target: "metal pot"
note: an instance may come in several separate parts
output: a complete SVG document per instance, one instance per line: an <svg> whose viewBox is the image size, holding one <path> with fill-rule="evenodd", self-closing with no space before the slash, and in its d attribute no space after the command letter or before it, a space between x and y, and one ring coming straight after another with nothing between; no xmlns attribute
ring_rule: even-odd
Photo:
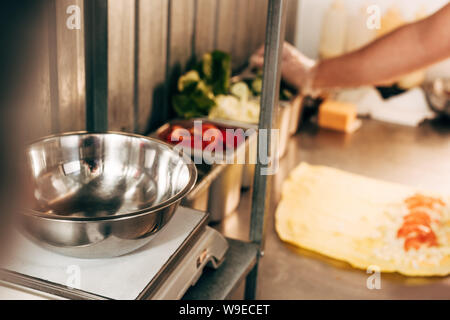
<svg viewBox="0 0 450 320"><path fill-rule="evenodd" d="M27 150L31 195L27 208L20 217L23 229L30 237L46 247L63 254L83 258L101 258L118 256L131 252L148 243L158 231L162 229L171 218L183 197L187 195L195 184L197 173L195 166L190 158L175 150L169 145L157 140L132 134L114 133L94 133L79 132L43 138L29 146Z"/></svg>
<svg viewBox="0 0 450 320"><path fill-rule="evenodd" d="M428 103L431 109L439 115L443 115L450 118L450 78L444 79L445 78L440 78L433 81L424 84L423 88L425 92Z"/></svg>

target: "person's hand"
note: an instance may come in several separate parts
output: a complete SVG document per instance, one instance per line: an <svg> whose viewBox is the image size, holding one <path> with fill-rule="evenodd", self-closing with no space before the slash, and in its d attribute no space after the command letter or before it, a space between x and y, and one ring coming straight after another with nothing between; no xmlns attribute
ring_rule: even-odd
<svg viewBox="0 0 450 320"><path fill-rule="evenodd" d="M283 80L289 84L299 89L311 86L313 78L313 70L315 65L315 61L305 56L293 46L286 42L285 42L283 46L281 71ZM250 61L251 68L252 67L262 68L264 61L264 45L251 56Z"/></svg>

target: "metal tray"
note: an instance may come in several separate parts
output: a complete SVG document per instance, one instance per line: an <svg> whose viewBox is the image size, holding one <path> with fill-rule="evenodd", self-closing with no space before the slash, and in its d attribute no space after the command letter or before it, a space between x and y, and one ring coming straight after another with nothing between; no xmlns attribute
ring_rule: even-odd
<svg viewBox="0 0 450 320"><path fill-rule="evenodd" d="M244 165L236 163L236 159L243 157L248 153L248 147L250 142L257 135L246 137L245 142L238 146L235 150L229 163L215 163L211 165L204 163L196 164L198 171L198 180L191 193L182 200L182 205L195 209L209 212L209 219L211 223L215 223L219 222L228 214L234 211L237 207L240 200L242 180ZM188 127L192 126L194 121L198 120L216 125L221 128L244 129L245 131L249 127L240 126L220 121L205 119L207 118L197 118L188 120L172 120L161 127L150 136L161 139L170 128L171 125L179 124L184 127ZM200 151L194 151L193 156Z"/></svg>
<svg viewBox="0 0 450 320"><path fill-rule="evenodd" d="M237 127L245 129L255 129L255 134L247 138L246 144L245 155L245 162L242 174L242 181L241 185L243 189L247 189L251 187L253 183L254 174L255 166L257 159L257 133L258 128L256 124L251 124L232 120L214 119L213 121L220 124L224 126ZM207 118L201 118L208 122L210 120Z"/></svg>
<svg viewBox="0 0 450 320"><path fill-rule="evenodd" d="M279 101L274 128L279 130L279 137L276 149L277 158L280 159L286 154L288 139L297 131L300 116L302 99L295 99L288 101ZM246 163L244 167L242 181L242 188L246 189L251 187L253 183L255 166L257 155L257 138L255 135L255 138L250 140L246 152ZM257 130L257 124L252 124L244 122L220 119L214 119L214 121L227 125L239 127L246 129L251 128ZM292 121L293 117L295 117L297 121Z"/></svg>

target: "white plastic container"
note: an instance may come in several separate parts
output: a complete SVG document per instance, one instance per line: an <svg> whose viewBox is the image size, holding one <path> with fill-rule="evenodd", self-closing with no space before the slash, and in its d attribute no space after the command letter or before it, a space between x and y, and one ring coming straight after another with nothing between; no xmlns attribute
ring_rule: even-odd
<svg viewBox="0 0 450 320"><path fill-rule="evenodd" d="M354 13L348 16L348 20L345 51L348 52L356 50L373 41L376 37L376 29L372 29L367 27L367 22L368 16L366 11L367 7L362 7Z"/></svg>
<svg viewBox="0 0 450 320"><path fill-rule="evenodd" d="M344 1L340 0L335 0L325 13L322 21L321 40L319 50L320 57L325 59L341 55L345 52L347 25L347 18L348 16Z"/></svg>

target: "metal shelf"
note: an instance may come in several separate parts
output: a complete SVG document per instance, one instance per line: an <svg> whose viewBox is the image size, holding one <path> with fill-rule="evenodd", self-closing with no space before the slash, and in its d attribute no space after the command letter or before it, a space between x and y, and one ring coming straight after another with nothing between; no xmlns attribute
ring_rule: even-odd
<svg viewBox="0 0 450 320"><path fill-rule="evenodd" d="M183 298L186 300L222 300L227 298L255 266L259 249L258 244L231 239L227 239L229 244L229 248L224 261L220 268L216 270L209 269L205 269L197 284L189 289Z"/></svg>
<svg viewBox="0 0 450 320"><path fill-rule="evenodd" d="M257 282L259 258L263 251L264 237L265 213L270 203L271 176L258 173L269 165L261 163L259 154L271 154L271 134L267 134L265 143L258 142L258 159L255 169L255 177L253 190L250 229L250 237L251 243L247 243L229 239L230 248L223 265L216 271L207 270L202 276L197 284L187 292L184 299L226 299L242 279L246 276L245 299L255 299ZM263 84L261 102L261 108L258 128L259 132L272 129L275 117L274 107L279 98L279 89L281 77L280 67L284 39L286 10L287 0L269 0L267 18L263 75Z"/></svg>
<svg viewBox="0 0 450 320"><path fill-rule="evenodd" d="M274 150L272 150L272 143L271 138L274 121L277 117L274 106L278 103L281 77L281 70L282 52L285 35L286 0L269 0L265 41L262 93L260 107L260 115L258 129L259 134L265 131L267 133L265 138L262 136L258 137L257 155L258 159L255 168L252 201L251 219L250 228L250 240L254 243L258 244L259 248L256 264L247 277L245 291L245 299L255 299L257 283L259 257L262 255L264 248L264 226L267 215L265 214L270 203L270 193L272 182L272 176L264 174L262 170L270 168L271 162L264 164L260 155L269 155L271 160L276 157Z"/></svg>

